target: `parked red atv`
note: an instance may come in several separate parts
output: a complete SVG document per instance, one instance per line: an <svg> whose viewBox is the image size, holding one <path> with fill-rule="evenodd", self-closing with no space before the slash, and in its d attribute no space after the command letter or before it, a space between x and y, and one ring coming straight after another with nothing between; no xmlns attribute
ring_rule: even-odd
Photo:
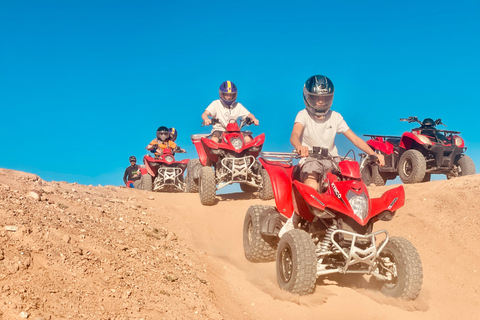
<svg viewBox="0 0 480 320"><path fill-rule="evenodd" d="M200 134L192 135L191 138L196 148L199 158L190 160L187 169L187 192L199 192L202 205L211 205L215 204L215 199L216 191L228 185L235 183L239 183L242 190L246 192L253 192L258 190L260 198L265 200L269 199L273 199L273 194L270 180L267 172L262 167L256 158L262 149L266 137L263 133L246 143L244 138L244 134L251 135L249 131L242 132L241 130L245 125L249 125L253 123L249 118L242 119L239 124L238 119L227 124L222 124L215 117L212 121L212 125L218 123L224 126L226 131L222 134L220 144L210 139L210 134Z"/></svg>
<svg viewBox="0 0 480 320"><path fill-rule="evenodd" d="M142 190L168 192L177 191L186 192L186 185L184 181L184 173L190 159L186 159L179 161L175 161L175 153L186 153L183 149L178 148L174 151L169 148L165 148L159 158L157 159L149 155L145 155L143 160L147 174L142 174L140 187Z"/></svg>
<svg viewBox="0 0 480 320"><path fill-rule="evenodd" d="M444 174L449 178L475 174L475 166L471 158L464 154L467 149L458 131L440 130L435 127L443 124L440 119L435 120L428 118L420 122L417 117L410 117L399 121L418 122L421 126L405 133L401 136L364 135L372 138L366 143L378 153L382 153L385 157L386 166L380 167L367 165L362 167L362 177L367 184L374 183L378 185L384 185L388 179L395 179L398 175L403 183L417 183L430 181L432 174Z"/></svg>
<svg viewBox="0 0 480 320"><path fill-rule="evenodd" d="M310 294L314 291L317 278L333 274L363 274L372 275L381 292L388 296L410 300L416 299L421 289L423 278L422 264L416 248L406 239L401 237L390 237L387 230L372 231L374 223L380 220L389 221L394 217L397 210L404 205L404 190L402 185L386 192L379 198L370 199L366 185L362 181L358 162L346 158L332 157L328 154L328 149L315 148L309 155L322 159L333 160L334 168L326 174L320 185L322 193L299 181L299 167L291 165L295 153L262 153L260 161L269 174L272 182L276 206L254 205L249 208L245 217L243 231L243 241L245 257L252 262L266 262L276 260L277 281L281 289L300 295ZM286 232L279 239L279 232L287 218L293 217L293 229Z"/></svg>

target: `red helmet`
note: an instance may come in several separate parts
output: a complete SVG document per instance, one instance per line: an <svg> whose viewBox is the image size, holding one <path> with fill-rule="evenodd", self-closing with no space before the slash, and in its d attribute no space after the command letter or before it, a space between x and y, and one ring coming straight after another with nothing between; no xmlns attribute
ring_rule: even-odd
<svg viewBox="0 0 480 320"><path fill-rule="evenodd" d="M309 78L306 82L304 86L303 91L304 102L306 106L307 111L312 115L317 117L324 116L332 106L334 92L334 88L333 84L331 80L325 76L321 75L316 75Z"/></svg>
<svg viewBox="0 0 480 320"><path fill-rule="evenodd" d="M233 82L229 81L224 81L221 85L219 89L220 100L221 100L223 104L229 107L233 105L236 100L237 96L237 88Z"/></svg>

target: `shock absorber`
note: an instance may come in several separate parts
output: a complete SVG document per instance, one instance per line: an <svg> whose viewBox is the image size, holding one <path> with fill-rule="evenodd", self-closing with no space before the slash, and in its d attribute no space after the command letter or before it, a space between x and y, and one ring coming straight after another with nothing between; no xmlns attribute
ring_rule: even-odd
<svg viewBox="0 0 480 320"><path fill-rule="evenodd" d="M319 245L318 253L321 254L327 253L332 243L331 238L331 236L334 231L337 230L337 226L334 222L334 224L330 225L327 229L323 240Z"/></svg>

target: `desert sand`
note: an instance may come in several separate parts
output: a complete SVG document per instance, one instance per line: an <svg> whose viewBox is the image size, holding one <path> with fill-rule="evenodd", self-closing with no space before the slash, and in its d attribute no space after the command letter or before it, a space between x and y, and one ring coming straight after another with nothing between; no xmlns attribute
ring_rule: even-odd
<svg viewBox="0 0 480 320"><path fill-rule="evenodd" d="M218 203L212 207L201 206L198 194L148 192L115 186L88 186L63 182L48 182L33 174L0 168L0 319L145 319L446 319L480 319L480 248L478 244L480 225L480 175L476 175L405 186L406 203L391 222L378 222L376 229L387 229L391 236L403 236L413 243L421 257L424 277L422 291L416 301L388 299L371 287L365 277L348 277L332 276L318 280L315 292L310 296L296 296L279 289L276 282L275 263L250 263L244 258L242 240L243 220L248 207L254 204L274 204L274 200L262 202L255 193L236 193L217 196ZM370 195L377 197L393 186L377 187L369 186Z"/></svg>

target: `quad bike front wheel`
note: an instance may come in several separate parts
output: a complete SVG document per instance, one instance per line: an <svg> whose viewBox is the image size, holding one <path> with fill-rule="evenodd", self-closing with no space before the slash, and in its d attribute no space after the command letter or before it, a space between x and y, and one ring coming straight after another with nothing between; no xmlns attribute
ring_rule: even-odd
<svg viewBox="0 0 480 320"><path fill-rule="evenodd" d="M421 152L417 150L412 149L404 152L399 161L398 168L398 172L399 176L403 183L408 184L418 183L422 182L425 177L426 171L426 162L425 158Z"/></svg>
<svg viewBox="0 0 480 320"><path fill-rule="evenodd" d="M269 174L266 170L267 169L262 168L260 172L261 172L262 182L262 186L259 191L259 195L260 199L265 200L270 200L274 198L274 195L272 185Z"/></svg>
<svg viewBox="0 0 480 320"><path fill-rule="evenodd" d="M263 205L251 205L249 208L245 216L243 228L243 244L245 257L251 262L268 262L275 261L277 245L278 245L278 237L264 237L260 232L262 219L267 215L267 210L275 210L275 207Z"/></svg>
<svg viewBox="0 0 480 320"><path fill-rule="evenodd" d="M298 229L294 229L285 233L281 238L277 249L276 266L277 281L281 289L300 295L305 295L313 293L316 281L317 261L315 250L315 246L310 236L306 231Z"/></svg>
<svg viewBox="0 0 480 320"><path fill-rule="evenodd" d="M392 280L384 282L380 289L383 294L387 296L409 300L415 300L418 296L422 287L423 277L423 271L420 257L416 249L407 239L400 237L391 237L388 242L380 254L380 261L379 272L383 275L391 275Z"/></svg>
<svg viewBox="0 0 480 320"><path fill-rule="evenodd" d="M372 183L376 185L377 186L383 186L386 184L387 178L386 174L379 171L378 166L369 164L368 164L363 167L361 174L362 178L362 179L367 186L368 186Z"/></svg>
<svg viewBox="0 0 480 320"><path fill-rule="evenodd" d="M199 191L201 203L204 205L214 205L215 203L216 190L215 173L212 167L202 166L200 173L200 182Z"/></svg>
<svg viewBox="0 0 480 320"><path fill-rule="evenodd" d="M148 174L143 174L141 177L140 189L143 190L149 191L153 191L153 178L150 174L146 173Z"/></svg>
<svg viewBox="0 0 480 320"><path fill-rule="evenodd" d="M186 182L186 192L189 193L195 193L199 192L199 179L195 179L194 176L194 171L196 166L200 165L200 163L199 159L190 159L187 165Z"/></svg>
<svg viewBox="0 0 480 320"><path fill-rule="evenodd" d="M466 155L462 155L457 162L458 171L458 175L461 176L472 175L476 173L475 165L473 161L470 157Z"/></svg>

